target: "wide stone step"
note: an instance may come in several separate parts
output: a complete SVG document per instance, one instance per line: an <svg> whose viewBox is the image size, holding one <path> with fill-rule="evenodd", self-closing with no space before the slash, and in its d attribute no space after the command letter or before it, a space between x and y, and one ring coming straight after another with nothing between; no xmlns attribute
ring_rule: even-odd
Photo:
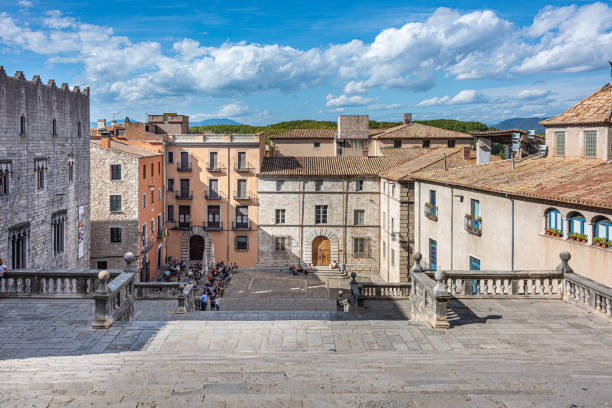
<svg viewBox="0 0 612 408"><path fill-rule="evenodd" d="M258 311L199 311L191 312L183 316L185 320L199 320L222 321L265 321L288 320L352 320L357 319L355 315L351 313L324 311L284 310L286 311L266 310L260 310Z"/></svg>

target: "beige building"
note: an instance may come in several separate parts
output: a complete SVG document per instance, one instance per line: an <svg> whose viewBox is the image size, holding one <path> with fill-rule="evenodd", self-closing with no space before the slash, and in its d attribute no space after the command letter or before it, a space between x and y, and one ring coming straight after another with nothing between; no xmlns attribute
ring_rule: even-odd
<svg viewBox="0 0 612 408"><path fill-rule="evenodd" d="M380 156L385 148L419 148L456 147L471 146L474 138L468 134L433 127L412 122L412 114L404 114L402 125L387 129L369 129L369 119L367 115L342 115L338 117L337 129L296 129L270 136L272 156L301 157L346 156Z"/></svg>
<svg viewBox="0 0 612 408"><path fill-rule="evenodd" d="M596 159L607 161L612 160L612 119L611 115L612 97L612 83L608 83L594 93L563 113L552 118L539 122L546 127L546 142L551 156Z"/></svg>
<svg viewBox="0 0 612 408"><path fill-rule="evenodd" d="M258 214L257 177L265 150L265 138L263 134L178 134L168 135L164 143L166 179L167 256L198 264L214 255L216 261L236 262L243 267L256 266L258 244L257 237Z"/></svg>

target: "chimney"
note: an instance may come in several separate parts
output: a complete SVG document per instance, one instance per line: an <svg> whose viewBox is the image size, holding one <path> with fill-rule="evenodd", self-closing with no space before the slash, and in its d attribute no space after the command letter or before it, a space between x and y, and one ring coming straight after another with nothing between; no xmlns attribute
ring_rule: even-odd
<svg viewBox="0 0 612 408"><path fill-rule="evenodd" d="M403 124L406 125L412 122L412 113L404 113L403 116Z"/></svg>
<svg viewBox="0 0 612 408"><path fill-rule="evenodd" d="M463 160L470 160L470 147L468 146L464 146L463 149Z"/></svg>
<svg viewBox="0 0 612 408"><path fill-rule="evenodd" d="M116 120L112 120L111 122L111 126L115 126L116 124Z"/></svg>
<svg viewBox="0 0 612 408"><path fill-rule="evenodd" d="M106 126L106 120L104 119L98 119L97 122L97 128L100 129L105 128Z"/></svg>
<svg viewBox="0 0 612 408"><path fill-rule="evenodd" d="M107 131L102 131L104 132L100 132L101 144L102 147L110 148L111 140L110 135L112 134L111 133Z"/></svg>

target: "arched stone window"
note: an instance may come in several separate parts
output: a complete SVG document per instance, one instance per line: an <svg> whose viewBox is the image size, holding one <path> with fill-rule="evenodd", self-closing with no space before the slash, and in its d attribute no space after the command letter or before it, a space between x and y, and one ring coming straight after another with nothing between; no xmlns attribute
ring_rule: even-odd
<svg viewBox="0 0 612 408"><path fill-rule="evenodd" d="M586 219L581 213L577 212L570 212L567 217L569 221L569 234L585 234L585 229Z"/></svg>
<svg viewBox="0 0 612 408"><path fill-rule="evenodd" d="M598 240L612 241L612 220L602 216L598 216L593 218L592 222L594 226L594 237L600 239Z"/></svg>

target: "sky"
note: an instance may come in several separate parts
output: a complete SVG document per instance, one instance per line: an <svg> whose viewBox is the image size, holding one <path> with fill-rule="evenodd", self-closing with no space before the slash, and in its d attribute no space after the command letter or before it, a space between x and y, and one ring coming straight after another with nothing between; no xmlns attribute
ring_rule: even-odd
<svg viewBox="0 0 612 408"><path fill-rule="evenodd" d="M403 112L412 112L414 120L444 118L481 121L490 125L512 117L547 117L560 113L610 81L608 60L612 58L612 2L516 0L509 1L320 1L207 1L145 2L137 0L121 1L80 1L0 0L0 62L9 76L22 69L27 79L39 74L45 84L48 80L91 88L91 120L121 118L144 121L147 113L175 112L189 115L191 122L212 118L230 118L241 123L257 125L298 119L335 120L339 114L369 114L371 119L382 121L401 121Z"/></svg>

